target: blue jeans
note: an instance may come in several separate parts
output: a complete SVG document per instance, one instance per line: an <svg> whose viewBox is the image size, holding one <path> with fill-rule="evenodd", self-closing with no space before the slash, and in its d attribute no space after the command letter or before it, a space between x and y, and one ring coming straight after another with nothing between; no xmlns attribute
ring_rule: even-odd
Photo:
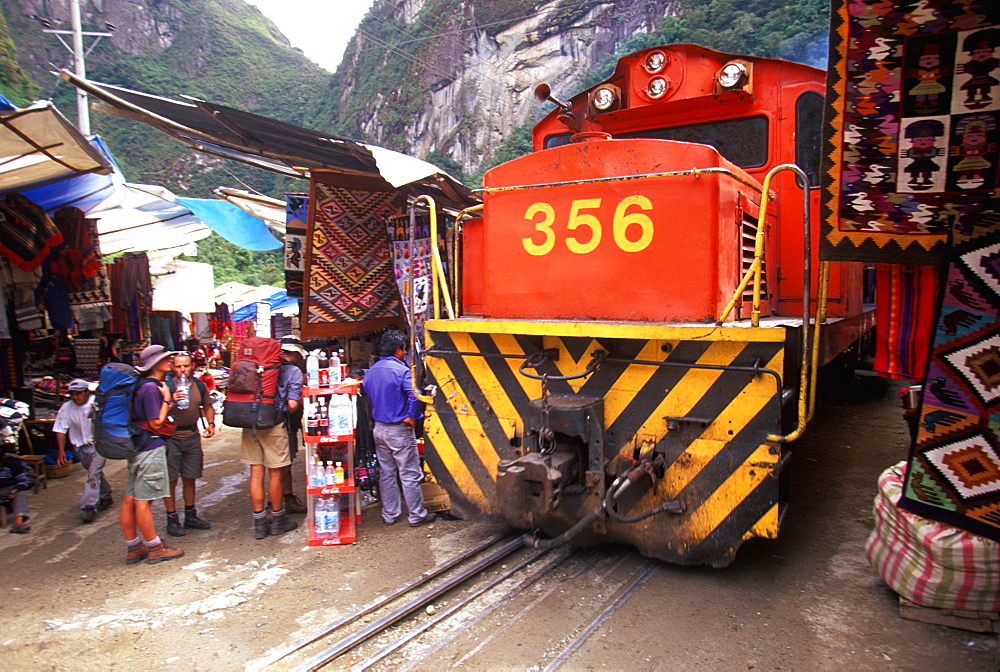
<svg viewBox="0 0 1000 672"><path fill-rule="evenodd" d="M408 522L413 523L418 522L427 515L420 486L423 478L415 436L412 429L402 424L387 424L376 421L373 432L380 473L379 483L382 500L382 517L385 522L394 522L401 512L400 483L402 487L402 497L406 503L408 511Z"/></svg>

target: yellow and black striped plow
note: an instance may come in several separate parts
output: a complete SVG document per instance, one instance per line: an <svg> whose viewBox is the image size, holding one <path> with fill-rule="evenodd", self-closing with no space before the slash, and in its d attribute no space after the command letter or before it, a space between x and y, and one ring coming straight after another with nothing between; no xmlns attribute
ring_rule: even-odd
<svg viewBox="0 0 1000 672"><path fill-rule="evenodd" d="M561 497L559 510L510 522L553 536L569 528L598 502L606 484L619 475L613 470L642 456L657 455L664 467L654 485L616 503L618 514L637 514L670 499L684 503L684 513L655 515L633 524L602 518L577 543L617 541L633 544L645 555L680 564L727 565L740 543L752 537L776 537L785 490L780 477L784 462L781 445L767 442L767 435L781 433L782 379L796 380L784 371L787 339L796 337L792 329L587 323L505 322L482 320L432 320L426 324L426 384L436 386L424 429L429 446L424 456L437 479L449 492L454 507L466 513L498 515L497 466L500 460L517 460L528 448L529 402L543 396L543 382L518 373L518 368L532 355L545 351L550 355L533 371L553 379L546 381L547 393L603 399L604 478L598 485L580 483ZM576 380L555 380L583 372L597 351L605 358L593 374Z"/></svg>

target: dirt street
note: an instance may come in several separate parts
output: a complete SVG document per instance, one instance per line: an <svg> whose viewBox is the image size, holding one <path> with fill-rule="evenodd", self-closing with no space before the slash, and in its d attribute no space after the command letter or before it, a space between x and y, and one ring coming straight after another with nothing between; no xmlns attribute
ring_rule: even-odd
<svg viewBox="0 0 1000 672"><path fill-rule="evenodd" d="M307 635L501 528L481 522L446 521L425 528L383 527L376 507L367 508L356 546L307 548L303 530L259 541L253 539L246 487L247 470L238 462L238 430L226 429L206 443L206 477L200 485L199 510L214 526L170 541L187 552L181 560L153 565L126 566L116 506L89 525L79 523L77 507L84 476L80 467L29 498L33 530L25 536L0 532L0 567L4 592L0 656L0 670L135 670L171 667L184 670L238 670L276 648ZM812 432L795 446L793 503L780 540L746 544L726 570L658 566L648 581L567 661L564 669L696 670L997 670L997 637L899 619L896 598L869 566L864 556L877 474L906 455L907 435L892 384L868 379L854 399L824 404ZM531 614L526 634L506 651L467 659L465 669L529 669L548 665L546 631L588 596L573 593ZM108 471L117 498L125 486L125 466L114 462ZM162 515L158 513L159 531L166 534ZM295 475L302 483L301 458ZM423 669L441 669L441 661Z"/></svg>

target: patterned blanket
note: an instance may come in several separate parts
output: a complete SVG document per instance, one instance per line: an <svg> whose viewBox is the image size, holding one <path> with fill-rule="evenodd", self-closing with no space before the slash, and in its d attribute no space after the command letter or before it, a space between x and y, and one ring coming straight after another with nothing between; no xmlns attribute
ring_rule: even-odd
<svg viewBox="0 0 1000 672"><path fill-rule="evenodd" d="M911 451L900 508L1000 542L1000 323L997 318L1000 311L1000 198L984 199L978 217L965 219L966 226L954 228L947 252L943 297L935 324L932 356L924 382L918 434Z"/></svg>
<svg viewBox="0 0 1000 672"><path fill-rule="evenodd" d="M821 259L916 264L939 264L949 229L977 218L980 198L998 186L1000 123L1000 3L995 0L913 0L909 2L858 0L833 0L829 79L830 103L825 151L826 191L823 201Z"/></svg>
<svg viewBox="0 0 1000 672"><path fill-rule="evenodd" d="M311 183L312 198L314 206L307 239L307 294L301 336L338 336L374 331L388 324L402 324L399 296L393 276L392 256L386 234L386 227L391 218L400 214L403 206L403 198L399 192L340 187L324 184L314 179Z"/></svg>

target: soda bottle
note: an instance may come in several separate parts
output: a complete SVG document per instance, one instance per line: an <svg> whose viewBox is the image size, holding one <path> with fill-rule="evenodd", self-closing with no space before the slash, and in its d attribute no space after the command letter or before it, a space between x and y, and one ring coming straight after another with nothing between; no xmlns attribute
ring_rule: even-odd
<svg viewBox="0 0 1000 672"><path fill-rule="evenodd" d="M308 387L313 388L319 388L319 364L317 355L315 349L308 354L306 359L307 381Z"/></svg>
<svg viewBox="0 0 1000 672"><path fill-rule="evenodd" d="M329 361L326 352L321 350L320 349L318 357L318 366L319 386L322 388L326 388L330 386L330 374Z"/></svg>
<svg viewBox="0 0 1000 672"><path fill-rule="evenodd" d="M306 420L307 436L317 436L318 433L317 403L306 401Z"/></svg>
<svg viewBox="0 0 1000 672"><path fill-rule="evenodd" d="M345 471L343 467L341 462L337 461L334 470L334 484L343 484L345 481Z"/></svg>
<svg viewBox="0 0 1000 672"><path fill-rule="evenodd" d="M187 409L189 406L189 383L186 374L181 374L177 382L177 390L182 393L183 396L176 403L178 409Z"/></svg>
<svg viewBox="0 0 1000 672"><path fill-rule="evenodd" d="M320 436L330 436L330 420L325 401L321 401L319 405L318 434Z"/></svg>

